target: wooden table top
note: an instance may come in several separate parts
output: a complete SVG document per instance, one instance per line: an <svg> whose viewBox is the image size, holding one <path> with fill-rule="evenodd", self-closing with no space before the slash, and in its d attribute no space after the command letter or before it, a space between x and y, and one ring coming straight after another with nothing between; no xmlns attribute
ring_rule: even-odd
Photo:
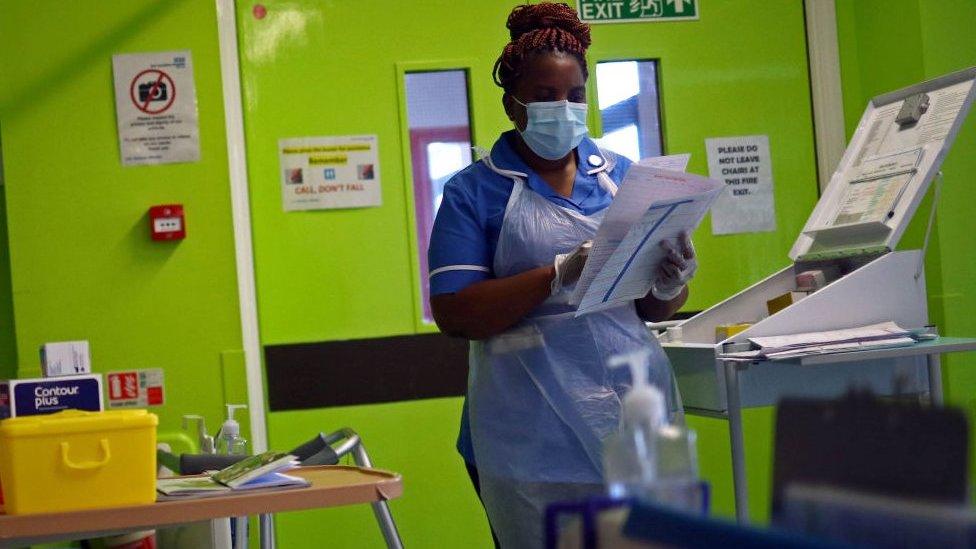
<svg viewBox="0 0 976 549"><path fill-rule="evenodd" d="M6 546L15 541L73 536L83 538L234 516L247 516L288 511L368 503L396 498L403 494L402 479L398 474L374 469L335 465L306 467L289 470L288 474L305 478L313 484L308 487L234 492L214 497L160 501L153 504L58 513L27 515L0 515L0 546Z"/></svg>

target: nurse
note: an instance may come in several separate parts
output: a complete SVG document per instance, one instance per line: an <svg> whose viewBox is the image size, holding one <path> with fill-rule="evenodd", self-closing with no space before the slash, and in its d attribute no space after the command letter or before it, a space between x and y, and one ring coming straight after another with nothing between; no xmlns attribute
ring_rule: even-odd
<svg viewBox="0 0 976 549"><path fill-rule="evenodd" d="M487 155L448 181L434 225L429 252L431 309L442 332L470 340L469 386L458 446L485 506L493 532L502 548L542 546L543 518L547 504L602 493L601 442L619 426L620 396L630 386L629 374L607 369L609 357L639 349L650 349L649 378L668 396L673 410L680 408L670 366L657 341L649 335L644 322L668 319L687 300L687 284L696 269L695 253L687 236L666 245L670 253L654 272L646 273L655 283L646 297L616 308L576 318L569 297L585 263L587 247L631 162L601 148L587 137L585 84L588 75L585 54L590 42L590 28L565 4L544 3L514 7L506 23L511 37L494 66L494 81L504 90L502 104L515 129L502 134Z"/></svg>

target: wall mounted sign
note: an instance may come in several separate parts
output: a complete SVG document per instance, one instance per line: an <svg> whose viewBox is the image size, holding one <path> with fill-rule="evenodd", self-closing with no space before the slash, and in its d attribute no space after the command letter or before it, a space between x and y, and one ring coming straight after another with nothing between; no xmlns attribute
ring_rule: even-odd
<svg viewBox="0 0 976 549"><path fill-rule="evenodd" d="M157 406L161 406L165 404L164 391L164 371L160 368L112 372L106 375L108 395L108 408L121 408Z"/></svg>
<svg viewBox="0 0 976 549"><path fill-rule="evenodd" d="M726 188L712 206L712 232L717 235L753 232L774 231L776 227L772 174L768 136L754 136L715 138L705 139L710 178L726 182Z"/></svg>
<svg viewBox="0 0 976 549"><path fill-rule="evenodd" d="M588 23L662 22L684 20L694 20L699 18L699 11L698 0L579 0L577 4L581 20Z"/></svg>
<svg viewBox="0 0 976 549"><path fill-rule="evenodd" d="M378 154L378 141L375 135L335 136L279 139L279 151L283 204L285 211L366 207L381 206L382 200Z"/></svg>
<svg viewBox="0 0 976 549"><path fill-rule="evenodd" d="M117 119L122 165L147 165L198 161L200 157L198 116L191 56L190 51L113 55L113 68Z"/></svg>

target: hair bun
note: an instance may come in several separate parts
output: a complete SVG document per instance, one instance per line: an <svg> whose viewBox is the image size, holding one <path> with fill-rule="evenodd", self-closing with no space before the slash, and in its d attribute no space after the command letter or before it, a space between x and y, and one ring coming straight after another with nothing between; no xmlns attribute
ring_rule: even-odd
<svg viewBox="0 0 976 549"><path fill-rule="evenodd" d="M533 31L550 28L562 30L574 36L585 49L590 45L591 41L589 25L581 22L575 10L564 3L556 3L545 2L533 5L529 4L516 6L509 15L506 25L510 32L512 42L517 41L523 35Z"/></svg>

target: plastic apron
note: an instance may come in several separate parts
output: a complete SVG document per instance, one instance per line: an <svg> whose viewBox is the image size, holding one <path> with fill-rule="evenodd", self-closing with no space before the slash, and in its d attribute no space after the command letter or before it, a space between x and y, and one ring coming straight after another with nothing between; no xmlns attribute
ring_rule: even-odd
<svg viewBox="0 0 976 549"><path fill-rule="evenodd" d="M611 371L606 365L610 356L638 349L651 349L649 380L669 396L672 411L680 409L669 361L655 338L651 335L631 304L575 318L575 306L569 305L570 287L548 299L514 327L487 340L471 342L468 398L472 438L485 507L502 547L541 547L544 510L553 501L570 500L602 493L602 441L619 428L620 396L630 387L630 374L624 369ZM503 278L551 263L557 254L570 252L583 241L593 238L606 209L590 216L554 204L527 187L520 174L495 167L489 155L482 159L490 169L513 180L514 186L506 208L493 263L495 277ZM600 184L615 194L616 186L605 171L599 173Z"/></svg>

